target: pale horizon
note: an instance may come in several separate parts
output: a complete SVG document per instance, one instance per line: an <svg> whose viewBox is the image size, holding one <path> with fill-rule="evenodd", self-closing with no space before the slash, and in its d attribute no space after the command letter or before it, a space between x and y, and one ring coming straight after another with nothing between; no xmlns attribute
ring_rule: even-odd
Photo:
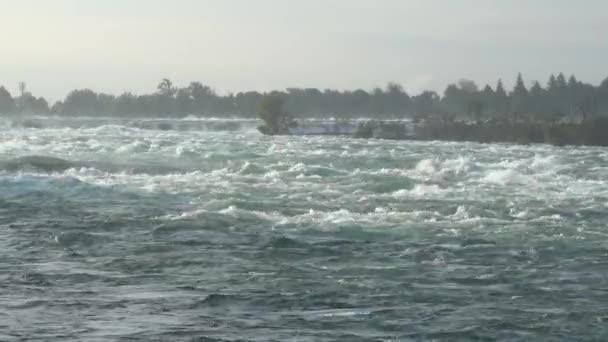
<svg viewBox="0 0 608 342"><path fill-rule="evenodd" d="M509 88L520 71L528 84L537 79L543 86L550 74L574 74L584 82L598 84L607 76L608 42L601 36L608 28L604 18L608 10L608 3L597 0L586 1L584 5L564 0L514 1L494 1L466 0L448 4L440 1L355 0L261 1L230 0L218 2L202 0L179 0L171 2L134 0L93 1L59 0L51 2L39 0L0 1L3 11L0 15L0 27L5 33L0 63L4 66L0 83L16 95L19 81L26 82L30 91L51 101L61 100L70 90L86 88L117 95L123 92L146 93L153 92L161 78L170 78L177 86L185 86L192 81L201 81L221 93L253 90L262 91L292 87L348 89L383 87L390 81L402 84L407 91L414 94L427 89L442 93L445 86L462 78L472 79L480 86L487 84L494 86L499 78Z"/></svg>

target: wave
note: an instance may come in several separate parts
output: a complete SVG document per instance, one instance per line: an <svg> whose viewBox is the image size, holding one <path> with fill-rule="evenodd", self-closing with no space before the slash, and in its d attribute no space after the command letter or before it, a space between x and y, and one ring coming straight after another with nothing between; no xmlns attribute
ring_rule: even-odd
<svg viewBox="0 0 608 342"><path fill-rule="evenodd" d="M103 183L104 180L129 177L140 177L153 179L157 177L168 177L177 179L181 177L195 176L201 173L197 170L184 173L183 169L176 166L163 164L157 165L144 164L139 165L130 161L109 160L103 161L93 161L81 159L69 160L57 157L41 155L28 155L5 160L0 160L0 171L4 171L4 175L23 176L46 176L50 175L60 178L69 178L81 181L96 183ZM134 146L125 145L124 149L129 149L132 153L139 145Z"/></svg>
<svg viewBox="0 0 608 342"><path fill-rule="evenodd" d="M254 131L259 123L256 119L201 118L190 117L181 119L165 118L147 118L135 119L131 118L77 117L29 117L25 118L5 118L0 123L0 127L23 129L57 129L61 128L84 129L100 128L106 126L121 126L124 128L131 128L158 131L177 131L184 132L188 131L215 132L225 132Z"/></svg>
<svg viewBox="0 0 608 342"><path fill-rule="evenodd" d="M35 116L5 118L0 122L0 126L25 129L92 128L113 124L133 128L158 131L196 131L221 132L256 131L261 122L257 118L219 117L199 117L192 115L183 118L151 117L134 118L130 117L99 117L77 116L70 117L64 116L39 116ZM312 134L335 130L352 133L359 123L372 120L368 118L349 119L345 121L333 118L323 119L306 118L300 120L303 126L297 130L297 134ZM408 123L409 120L396 119L391 121Z"/></svg>
<svg viewBox="0 0 608 342"><path fill-rule="evenodd" d="M12 159L4 162L0 161L0 169L11 172L23 171L44 172L63 172L76 166L75 164L64 159L54 157L37 155L33 155L31 156L25 156Z"/></svg>

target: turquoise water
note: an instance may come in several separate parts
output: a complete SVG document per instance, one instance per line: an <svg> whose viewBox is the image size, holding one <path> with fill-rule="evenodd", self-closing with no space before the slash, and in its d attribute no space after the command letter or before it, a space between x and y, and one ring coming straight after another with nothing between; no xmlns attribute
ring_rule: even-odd
<svg viewBox="0 0 608 342"><path fill-rule="evenodd" d="M358 140L345 137L267 137L255 132L255 121L233 120L224 125L204 120L155 120L63 119L38 118L35 122L0 121L0 341L313 341L602 340L608 335L608 183L608 150L601 148L465 144L461 143ZM36 159L45 155L59 160Z"/></svg>

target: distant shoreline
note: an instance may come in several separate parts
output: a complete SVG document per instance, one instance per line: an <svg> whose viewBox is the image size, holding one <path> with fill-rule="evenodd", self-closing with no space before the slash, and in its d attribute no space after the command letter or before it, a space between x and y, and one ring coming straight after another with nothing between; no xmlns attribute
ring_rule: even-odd
<svg viewBox="0 0 608 342"><path fill-rule="evenodd" d="M156 92L141 94L126 92L119 94L107 94L88 89L74 89L62 100L52 103L30 92L26 83L19 83L19 94L12 94L0 84L0 115L17 114L57 114L69 116L151 117L171 117L182 118L192 115L207 117L232 117L256 118L260 103L269 96L282 98L285 111L298 114L300 118L337 118L350 120L363 117L384 120L405 118L426 120L430 119L475 121L496 119L514 121L570 121L602 116L608 116L608 78L597 85L582 82L573 75L567 77L562 73L550 75L545 85L538 82L526 83L520 73L513 89L506 89L500 79L493 85L479 85L472 80L462 79L447 85L442 94L432 91L423 91L417 94L408 94L400 83L388 82L384 88L342 90L317 88L290 88L266 92L248 91L220 95L212 87L200 82L191 82L186 85L178 86L168 79L163 79L158 83Z"/></svg>
<svg viewBox="0 0 608 342"><path fill-rule="evenodd" d="M372 138L394 140L437 141L490 143L539 144L548 144L556 146L608 146L608 117L601 117L578 123L544 123L534 122L530 123L522 122L468 122L460 121L444 122L432 121L415 123L397 122L391 122L372 120L359 124L347 134L338 127L328 127L326 132L307 134L300 133L304 128L297 130L288 129L274 134L269 134L261 125L260 130L263 134L271 135L350 135L356 138L368 139ZM332 134L333 129L336 133Z"/></svg>
<svg viewBox="0 0 608 342"><path fill-rule="evenodd" d="M298 124L293 127L282 128L273 133L264 130L263 120L247 117L211 117L189 116L184 118L166 117L126 117L92 116L38 115L7 115L0 118L8 120L8 127L40 129L48 127L47 120L59 120L50 127L60 127L62 121L69 126L69 121L86 122L97 120L125 122L135 128L164 131L183 131L192 130L237 132L244 129L253 130L257 127L258 131L269 136L348 136L358 139L470 142L485 143L544 144L559 146L608 146L608 117L598 117L579 122L514 122L494 120L476 122L470 121L448 121L428 120L414 121L410 119L377 120L372 118L342 119L324 119L310 118L294 119Z"/></svg>

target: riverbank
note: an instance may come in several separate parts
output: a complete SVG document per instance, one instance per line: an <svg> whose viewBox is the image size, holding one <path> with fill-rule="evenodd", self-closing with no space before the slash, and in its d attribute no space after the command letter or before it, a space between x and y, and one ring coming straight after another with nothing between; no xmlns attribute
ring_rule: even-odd
<svg viewBox="0 0 608 342"><path fill-rule="evenodd" d="M494 122L476 123L454 122L443 123L439 122L417 124L414 129L414 139L421 140L466 141L485 143L516 143L521 144L542 143L561 146L569 145L608 146L608 118L597 118L585 122L577 123L556 123Z"/></svg>
<svg viewBox="0 0 608 342"><path fill-rule="evenodd" d="M483 143L509 143L524 144L541 143L562 146L569 145L608 146L608 118L602 117L579 123L516 122L498 121L476 122L452 121L426 121L415 123L408 121L368 121L355 124L347 123L348 129L342 129L339 123L327 123L325 129L307 130L304 121L293 128L285 128L278 131L277 135L351 135L356 138L371 139L436 141L476 142ZM267 130L261 128L260 132L267 134Z"/></svg>

